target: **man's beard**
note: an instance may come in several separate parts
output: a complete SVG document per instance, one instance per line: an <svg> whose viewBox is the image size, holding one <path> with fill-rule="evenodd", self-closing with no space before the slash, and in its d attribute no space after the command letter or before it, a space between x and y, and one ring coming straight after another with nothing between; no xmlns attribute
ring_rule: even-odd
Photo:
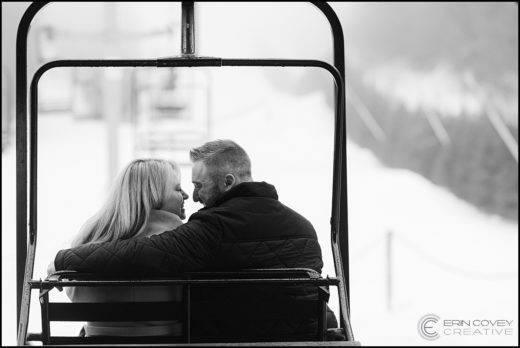
<svg viewBox="0 0 520 348"><path fill-rule="evenodd" d="M218 186L218 185L214 183L210 191L210 194L208 199L204 203L204 207L208 208L213 206L214 204L217 200L225 191L221 191Z"/></svg>

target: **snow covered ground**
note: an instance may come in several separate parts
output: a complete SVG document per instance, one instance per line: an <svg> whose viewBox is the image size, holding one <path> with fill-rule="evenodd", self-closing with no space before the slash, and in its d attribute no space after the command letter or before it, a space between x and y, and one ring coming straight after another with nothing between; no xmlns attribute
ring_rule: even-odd
<svg viewBox="0 0 520 348"><path fill-rule="evenodd" d="M505 221L498 217L486 215L413 172L384 168L369 151L347 142L349 206L351 317L355 338L364 345L517 345L518 339L518 224ZM277 187L281 201L308 217L318 232L324 255L324 275L334 275L329 238L333 136L331 112L320 93L297 97L269 92L267 84L252 70L244 69L242 73L215 78L215 120L211 138L232 138L248 151L253 161L254 180L270 182ZM59 249L65 248L83 223L100 205L108 186L107 130L104 122L90 120L74 121L69 114L41 115L39 126L38 242L34 278L45 278L47 266ZM2 155L2 345L16 344L15 227L15 154L13 147ZM447 320L512 320L511 332L487 330L489 334L456 335L440 325ZM133 130L130 125L122 125L119 131L119 169L133 158ZM437 341L427 341L419 335L417 327L420 318L430 312L442 318L435 328L441 336ZM29 332L40 330L38 302L32 301ZM391 262L391 294L388 289L387 235L391 231L393 236ZM183 166L183 187L192 190L190 167ZM56 325L51 329L66 332L77 332L79 325ZM249 95L241 86L254 80L255 94ZM201 207L190 199L187 209L188 215ZM337 314L336 296L333 292L331 306Z"/></svg>

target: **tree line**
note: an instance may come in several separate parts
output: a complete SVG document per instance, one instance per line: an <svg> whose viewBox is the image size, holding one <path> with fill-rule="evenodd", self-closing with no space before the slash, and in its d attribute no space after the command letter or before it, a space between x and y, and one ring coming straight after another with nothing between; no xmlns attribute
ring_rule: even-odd
<svg viewBox="0 0 520 348"><path fill-rule="evenodd" d="M347 135L360 146L370 149L387 167L404 168L417 172L434 183L446 188L462 199L472 204L487 213L499 215L513 221L518 221L518 170L517 163L500 138L486 115L461 115L457 117L439 117L450 139L448 144L440 143L422 110L412 111L406 109L400 104L394 103L350 74L349 82L363 101L369 108L374 118L385 133L385 139L379 142L372 134L356 112L351 100L347 99ZM510 131L518 143L518 128L508 125Z"/></svg>

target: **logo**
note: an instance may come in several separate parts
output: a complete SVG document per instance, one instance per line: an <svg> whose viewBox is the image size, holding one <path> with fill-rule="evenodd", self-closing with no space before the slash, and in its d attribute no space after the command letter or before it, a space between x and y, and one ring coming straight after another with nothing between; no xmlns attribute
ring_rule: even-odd
<svg viewBox="0 0 520 348"><path fill-rule="evenodd" d="M424 339L432 341L438 339L440 336L438 332L434 329L434 325L440 320L440 317L434 314L426 314L419 320L418 325L418 332Z"/></svg>
<svg viewBox="0 0 520 348"><path fill-rule="evenodd" d="M436 314L426 314L420 318L417 328L420 336L427 340L432 341L438 339L441 335L446 337L465 336L473 336L477 337L490 336L513 336L514 332L513 320L504 319L484 318L470 319L472 318L442 319Z"/></svg>

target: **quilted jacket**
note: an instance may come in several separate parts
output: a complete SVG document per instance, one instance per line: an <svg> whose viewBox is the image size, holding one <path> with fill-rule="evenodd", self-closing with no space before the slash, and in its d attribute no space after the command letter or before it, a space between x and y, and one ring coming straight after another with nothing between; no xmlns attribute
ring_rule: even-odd
<svg viewBox="0 0 520 348"><path fill-rule="evenodd" d="M223 194L211 208L204 208L191 215L189 221L173 230L149 237L136 238L97 244L90 244L59 251L54 261L56 271L68 269L83 272L137 275L177 275L184 272L207 270L223 270L253 268L286 268L299 267L310 268L320 272L323 265L320 248L314 228L308 220L278 201L278 197L274 186L264 182L249 182L240 184Z"/></svg>
<svg viewBox="0 0 520 348"><path fill-rule="evenodd" d="M90 244L59 251L55 259L56 271L67 270L95 273L145 275L177 275L184 272L219 270L235 270L253 268L310 268L320 273L323 265L321 251L314 228L309 221L296 212L279 202L276 190L273 185L263 182L248 182L240 184L226 192L218 199L213 207L202 209L191 215L189 221L175 229L154 236L96 244ZM287 288L285 293L278 296L306 297L315 295L316 291L301 286ZM253 295L249 289L244 296L273 296L273 291L256 291ZM224 291L219 295L217 290L209 296L213 298L230 292ZM285 331L299 330L294 327L281 329L277 324L278 329Z"/></svg>

